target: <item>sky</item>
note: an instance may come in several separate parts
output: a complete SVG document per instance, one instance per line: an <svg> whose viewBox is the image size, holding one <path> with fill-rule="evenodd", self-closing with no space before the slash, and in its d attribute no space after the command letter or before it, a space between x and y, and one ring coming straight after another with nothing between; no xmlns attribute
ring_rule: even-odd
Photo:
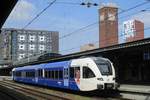
<svg viewBox="0 0 150 100"><path fill-rule="evenodd" d="M99 37L99 31L98 27L99 27L98 23L99 19L98 10L99 9L101 5L111 2L116 4L118 7L118 12L121 12L129 8L139 4L143 2L146 2L146 0L129 0L131 1L123 0L57 0L52 6L47 9L47 10L25 29L45 30L52 31L59 31L59 37L65 36L66 35L70 33L73 33L69 36L61 39L59 39L59 50L61 54L67 54L77 52L81 51L80 50L80 46L85 45L83 44L93 43L97 45L98 45ZM18 0L18 2L3 26L3 28L21 28L21 29L31 21L35 16L52 2L54 0ZM118 15L119 19L119 35L118 33L119 39L119 43L124 43L124 37L122 36L123 30L122 26L124 21L132 19L136 19L141 21L144 22L144 28L150 27L150 18L149 20L150 12L150 1L144 5L136 8L124 13ZM83 2L87 2L96 3L100 5L98 6L92 6L88 8L89 7L78 5L79 4ZM145 37L146 38L150 37L150 30L145 30L144 38ZM75 31L91 24L94 24L85 29L79 31ZM141 12L141 10L145 10L147 11ZM78 3L76 4L70 4L72 3Z"/></svg>

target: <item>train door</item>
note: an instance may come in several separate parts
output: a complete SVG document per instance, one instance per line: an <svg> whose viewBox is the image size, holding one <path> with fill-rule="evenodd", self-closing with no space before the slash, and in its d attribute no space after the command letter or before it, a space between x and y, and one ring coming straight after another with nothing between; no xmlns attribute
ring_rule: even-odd
<svg viewBox="0 0 150 100"><path fill-rule="evenodd" d="M75 81L79 86L80 84L80 74L81 76L80 72L81 74L80 67L76 66L74 70L75 77Z"/></svg>
<svg viewBox="0 0 150 100"><path fill-rule="evenodd" d="M64 76L63 74L64 78L64 86L69 87L69 72L68 67L64 67L63 72Z"/></svg>
<svg viewBox="0 0 150 100"><path fill-rule="evenodd" d="M37 84L38 80L38 69L35 69L35 81Z"/></svg>

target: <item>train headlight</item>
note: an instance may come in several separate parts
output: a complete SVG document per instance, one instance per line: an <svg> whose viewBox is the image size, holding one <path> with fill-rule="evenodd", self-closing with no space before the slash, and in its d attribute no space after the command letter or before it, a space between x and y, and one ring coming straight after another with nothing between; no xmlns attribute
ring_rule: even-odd
<svg viewBox="0 0 150 100"><path fill-rule="evenodd" d="M97 80L103 81L103 78L97 78Z"/></svg>

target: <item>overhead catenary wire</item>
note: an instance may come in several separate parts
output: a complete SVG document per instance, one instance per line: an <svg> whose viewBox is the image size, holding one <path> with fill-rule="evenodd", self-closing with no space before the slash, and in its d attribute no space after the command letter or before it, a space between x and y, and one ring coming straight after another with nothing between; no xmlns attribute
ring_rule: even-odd
<svg viewBox="0 0 150 100"><path fill-rule="evenodd" d="M76 49L79 49L82 45L78 46L72 48L59 51L60 52L65 52ZM109 40L114 38L112 37L116 37L114 36L106 39L102 39L104 40L101 42L105 42L104 41L109 39ZM146 27L145 29L144 27L144 31L147 30L150 30L150 27ZM92 44L100 43L98 42L100 41L96 41L92 42ZM141 29L136 31L136 32L140 32L143 31L143 30ZM125 36L125 34L121 34L121 35L118 36L121 37Z"/></svg>
<svg viewBox="0 0 150 100"><path fill-rule="evenodd" d="M45 12L50 6L56 2L56 0L55 0L52 2L45 8L32 19L28 24L23 27L23 29L24 29L30 25L31 24L33 24L31 23L39 17L39 16L43 14L43 12ZM59 38L60 39L62 39L72 35L73 34L77 32L85 29L93 25L98 24L98 22L93 22L95 23L90 24L79 29L74 31ZM141 3L128 9L122 11L116 14L116 16L119 14L121 14L129 11L136 8L144 5L148 3L150 1L146 1L146 2ZM109 18L108 16L107 19Z"/></svg>
<svg viewBox="0 0 150 100"><path fill-rule="evenodd" d="M134 12L134 13L123 16L118 19L120 19L129 17L137 14L146 12L148 8L144 8L146 9L139 10L138 12ZM149 7L149 9L150 9L150 8Z"/></svg>
<svg viewBox="0 0 150 100"><path fill-rule="evenodd" d="M67 37L75 33L85 29L96 24L98 24L98 22L94 22L94 23L88 25L74 31L63 36L58 39L62 39Z"/></svg>
<svg viewBox="0 0 150 100"><path fill-rule="evenodd" d="M80 5L81 3L69 2L56 2L56 4L61 4L74 5Z"/></svg>
<svg viewBox="0 0 150 100"><path fill-rule="evenodd" d="M79 31L83 30L91 26L99 23L99 21L92 23L83 27L76 30L72 32L60 37L59 39L63 39L74 34ZM144 2L143 2L134 6L124 10L120 12L115 14L115 16L119 16L117 15L127 12L136 8L144 5L148 3L150 3L150 1L149 0ZM109 16L108 18L107 16L105 20L107 20L112 17L114 16Z"/></svg>
<svg viewBox="0 0 150 100"><path fill-rule="evenodd" d="M58 0L53 0L52 2L41 11L30 21L21 29L23 29L27 28L30 24L32 24L34 20L35 20L40 16L50 7Z"/></svg>

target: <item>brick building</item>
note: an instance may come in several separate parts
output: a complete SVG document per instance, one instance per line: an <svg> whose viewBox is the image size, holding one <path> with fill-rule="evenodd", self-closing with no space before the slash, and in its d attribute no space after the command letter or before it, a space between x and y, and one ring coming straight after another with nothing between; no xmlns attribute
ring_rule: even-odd
<svg viewBox="0 0 150 100"><path fill-rule="evenodd" d="M100 7L99 12L99 21L100 19L99 24L99 46L100 48L109 46L113 45L118 44L118 9L116 5L111 3L104 5Z"/></svg>
<svg viewBox="0 0 150 100"><path fill-rule="evenodd" d="M129 42L139 40L144 39L144 23L138 20L130 20L123 22L123 33L125 37L126 42Z"/></svg>

